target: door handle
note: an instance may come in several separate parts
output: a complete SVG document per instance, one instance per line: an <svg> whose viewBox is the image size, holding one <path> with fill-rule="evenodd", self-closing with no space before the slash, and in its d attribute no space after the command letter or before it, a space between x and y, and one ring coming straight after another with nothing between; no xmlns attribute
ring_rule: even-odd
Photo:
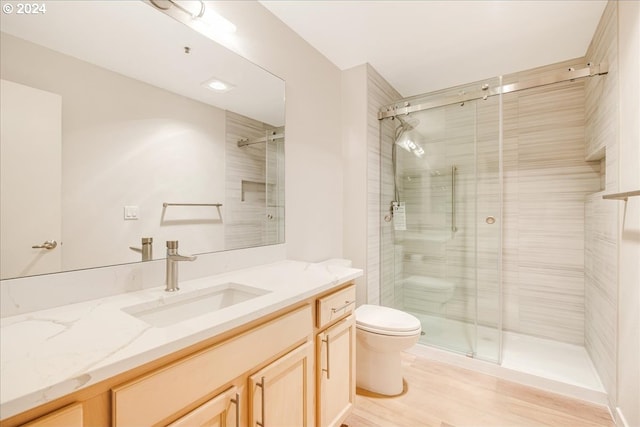
<svg viewBox="0 0 640 427"><path fill-rule="evenodd" d="M48 240L46 241L40 245L36 245L32 246L32 248L37 249L42 249L51 250L57 247L57 242L54 240Z"/></svg>
<svg viewBox="0 0 640 427"><path fill-rule="evenodd" d="M330 378L330 337L327 333L326 338L322 339L322 342L326 343L326 369L322 368L322 371L326 372L328 381Z"/></svg>
<svg viewBox="0 0 640 427"><path fill-rule="evenodd" d="M260 383L256 383L256 387L257 386L261 388L261 420L260 422L256 421L256 424L261 427L265 427L265 379L264 375L261 379Z"/></svg>

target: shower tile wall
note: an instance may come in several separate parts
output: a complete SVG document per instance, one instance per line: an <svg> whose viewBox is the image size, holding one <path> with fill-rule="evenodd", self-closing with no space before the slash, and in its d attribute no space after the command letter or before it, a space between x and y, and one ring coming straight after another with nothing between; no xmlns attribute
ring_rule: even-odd
<svg viewBox="0 0 640 427"><path fill-rule="evenodd" d="M267 188L270 187L271 194L277 199L277 194L273 193L276 183L268 182L265 178L267 174L267 150L276 150L275 144L260 143L243 147L236 146L239 139L251 139L264 137L266 131L273 128L266 124L229 111L226 111L226 120L225 174L226 180L225 188L226 198L223 208L223 220L225 227L225 249L232 249L263 245L269 242L275 242L283 225L274 226L268 222L266 214L270 213L276 222L282 223L284 216L279 212L285 208L281 206L267 206ZM277 157L270 154L269 159L271 170L277 165ZM273 178L279 174L270 174L268 178Z"/></svg>
<svg viewBox="0 0 640 427"><path fill-rule="evenodd" d="M600 183L599 162L584 161L585 115L584 80L553 85L504 95L504 167L503 246L504 329L580 345L584 344L584 203L586 195L598 191ZM581 69L587 61L577 60L541 68L510 77L507 82L573 66Z"/></svg>
<svg viewBox="0 0 640 427"><path fill-rule="evenodd" d="M605 165L605 175L601 185L603 191L587 196L585 209L586 225L585 248L585 346L590 355L611 402L616 402L616 363L618 258L618 211L621 206L621 202L602 199L602 194L619 192L618 177L618 77L617 2L611 0L606 7L586 56L588 60L596 63L605 62L609 63L609 75L595 79L589 79L586 83L586 110L587 116L586 145L585 158L596 160L601 159Z"/></svg>
<svg viewBox="0 0 640 427"><path fill-rule="evenodd" d="M401 98L400 94L387 83L371 66L367 64L367 154L368 158L367 167L367 202L368 206L367 233L367 301L371 304L393 305L393 288L389 286L381 288L380 283L391 283L392 277L381 278L380 262L385 262L392 265L394 258L392 251L393 245L391 239L391 224L381 220L388 212L381 211L381 183L380 122L378 118L378 112L381 106L389 104ZM389 167L382 168L383 179L382 184L382 194L393 194L393 179L390 167L391 161L391 144L394 127L389 121L385 121L382 129L384 145L382 156L384 164ZM382 246L386 252L381 255L381 226L382 228L382 238L391 243ZM393 269L388 265L381 270L386 274L392 274Z"/></svg>

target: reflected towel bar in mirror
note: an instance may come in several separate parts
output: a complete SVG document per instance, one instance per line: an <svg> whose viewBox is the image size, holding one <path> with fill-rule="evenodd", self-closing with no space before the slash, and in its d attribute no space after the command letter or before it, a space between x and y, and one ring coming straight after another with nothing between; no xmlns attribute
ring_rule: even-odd
<svg viewBox="0 0 640 427"><path fill-rule="evenodd" d="M207 206L220 207L223 205L220 203L202 203L204 204L196 203L171 203L165 202L164 201L163 206L165 208L169 206Z"/></svg>

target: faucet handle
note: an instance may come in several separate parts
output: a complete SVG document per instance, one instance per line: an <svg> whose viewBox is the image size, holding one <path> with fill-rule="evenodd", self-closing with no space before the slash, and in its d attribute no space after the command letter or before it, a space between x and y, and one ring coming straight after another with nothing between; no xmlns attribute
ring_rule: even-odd
<svg viewBox="0 0 640 427"><path fill-rule="evenodd" d="M197 256L187 255L182 255L177 252L178 246L178 240L172 240L170 241L166 241L167 251L167 258L173 261L193 261L197 259Z"/></svg>

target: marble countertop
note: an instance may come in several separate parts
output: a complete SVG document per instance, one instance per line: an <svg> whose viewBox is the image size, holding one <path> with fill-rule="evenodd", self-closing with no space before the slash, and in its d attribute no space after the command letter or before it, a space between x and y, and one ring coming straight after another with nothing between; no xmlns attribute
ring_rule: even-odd
<svg viewBox="0 0 640 427"><path fill-rule="evenodd" d="M361 270L346 267L338 263L308 263L293 261L283 261L272 264L181 282L179 293L164 293L164 287L152 288L0 319L0 419L4 419L106 379L279 310L362 275ZM270 292L238 304L182 321L166 327L154 327L121 310L132 305L155 301L168 302L179 295L230 282L260 288Z"/></svg>

